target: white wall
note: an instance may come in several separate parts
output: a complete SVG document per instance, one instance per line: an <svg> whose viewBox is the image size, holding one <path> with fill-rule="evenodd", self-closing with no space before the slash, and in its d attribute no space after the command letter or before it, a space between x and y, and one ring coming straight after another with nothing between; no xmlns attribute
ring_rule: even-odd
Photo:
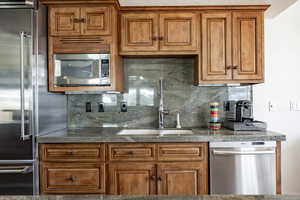
<svg viewBox="0 0 300 200"><path fill-rule="evenodd" d="M287 134L287 141L283 143L282 150L282 163L283 193L288 194L300 194L300 111L290 111L289 101L291 100L300 102L300 1L299 1L275 18L266 20L265 36L266 79L266 83L260 85L254 86L254 114L256 119L266 121L270 130L281 132ZM275 104L275 111L269 112L268 108L268 102L271 101Z"/></svg>

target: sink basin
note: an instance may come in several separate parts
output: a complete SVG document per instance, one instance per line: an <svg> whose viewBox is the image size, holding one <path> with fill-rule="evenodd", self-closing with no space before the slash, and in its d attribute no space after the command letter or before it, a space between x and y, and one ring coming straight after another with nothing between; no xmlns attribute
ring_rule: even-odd
<svg viewBox="0 0 300 200"><path fill-rule="evenodd" d="M159 135L159 130L149 129L125 129L123 130L116 134L119 135Z"/></svg>
<svg viewBox="0 0 300 200"><path fill-rule="evenodd" d="M190 135L194 133L190 130L178 130L166 129L162 130L152 129L125 129L116 134L122 136L130 135L133 136L148 136L146 135L155 136L174 135Z"/></svg>
<svg viewBox="0 0 300 200"><path fill-rule="evenodd" d="M190 130L160 130L160 134L163 135L189 135L194 133Z"/></svg>

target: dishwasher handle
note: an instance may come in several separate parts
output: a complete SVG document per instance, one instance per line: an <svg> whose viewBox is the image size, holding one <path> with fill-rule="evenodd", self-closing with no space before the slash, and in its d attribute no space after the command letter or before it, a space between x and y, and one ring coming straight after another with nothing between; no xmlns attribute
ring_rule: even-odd
<svg viewBox="0 0 300 200"><path fill-rule="evenodd" d="M256 150L246 151L230 150L213 150L213 155L254 155L271 154L275 154L275 149L271 150L264 150L254 151Z"/></svg>

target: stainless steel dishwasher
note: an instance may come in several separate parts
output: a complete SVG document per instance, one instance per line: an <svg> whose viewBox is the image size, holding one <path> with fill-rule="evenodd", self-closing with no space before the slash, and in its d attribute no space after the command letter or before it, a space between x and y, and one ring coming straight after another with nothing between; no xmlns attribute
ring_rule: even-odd
<svg viewBox="0 0 300 200"><path fill-rule="evenodd" d="M276 194L276 142L270 141L264 142L210 142L210 186L211 194L235 194L248 195L271 194Z"/></svg>

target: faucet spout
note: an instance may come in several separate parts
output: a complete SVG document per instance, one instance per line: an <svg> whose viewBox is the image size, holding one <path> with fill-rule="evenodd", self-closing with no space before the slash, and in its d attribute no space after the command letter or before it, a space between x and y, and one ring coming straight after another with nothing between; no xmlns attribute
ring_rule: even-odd
<svg viewBox="0 0 300 200"><path fill-rule="evenodd" d="M159 80L160 96L159 110L158 114L159 112L159 128L161 129L165 128L164 125L164 115L167 115L169 111L165 110L164 105L164 96L163 98L164 94L163 87L164 80L162 79Z"/></svg>

